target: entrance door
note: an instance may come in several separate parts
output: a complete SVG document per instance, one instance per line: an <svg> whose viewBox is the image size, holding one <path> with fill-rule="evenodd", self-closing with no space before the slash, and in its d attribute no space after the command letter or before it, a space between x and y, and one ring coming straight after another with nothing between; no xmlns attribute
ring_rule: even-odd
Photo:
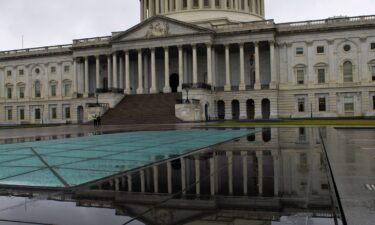
<svg viewBox="0 0 375 225"><path fill-rule="evenodd" d="M177 74L173 74L171 75L170 76L170 85L172 93L176 93L178 91L179 83L179 75Z"/></svg>
<svg viewBox="0 0 375 225"><path fill-rule="evenodd" d="M223 120L225 119L225 105L224 101L221 101L221 100L217 102L218 118L218 119Z"/></svg>
<svg viewBox="0 0 375 225"><path fill-rule="evenodd" d="M208 121L209 121L209 115L208 108L209 108L208 104L205 104L205 120Z"/></svg>
<svg viewBox="0 0 375 225"><path fill-rule="evenodd" d="M270 119L270 100L268 99L263 99L262 102L262 113L263 119L267 120Z"/></svg>
<svg viewBox="0 0 375 225"><path fill-rule="evenodd" d="M250 99L248 100L247 101L247 119L250 120L254 120L255 118L255 105L254 100Z"/></svg>
<svg viewBox="0 0 375 225"><path fill-rule="evenodd" d="M79 106L77 109L77 122L78 124L82 124L84 119L84 111L83 106Z"/></svg>
<svg viewBox="0 0 375 225"><path fill-rule="evenodd" d="M240 112L240 105L238 100L233 100L232 103L232 119L235 120L239 120Z"/></svg>

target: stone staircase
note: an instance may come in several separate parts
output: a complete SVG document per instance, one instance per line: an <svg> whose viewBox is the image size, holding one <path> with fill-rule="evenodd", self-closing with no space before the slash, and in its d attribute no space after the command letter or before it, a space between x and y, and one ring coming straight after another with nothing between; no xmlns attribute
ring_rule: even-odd
<svg viewBox="0 0 375 225"><path fill-rule="evenodd" d="M183 122L175 117L175 105L177 100L182 99L182 93L171 93L169 94L155 94L133 95L126 96L115 108L109 110L103 115L102 120L102 125L114 125L137 124L161 124L178 123Z"/></svg>

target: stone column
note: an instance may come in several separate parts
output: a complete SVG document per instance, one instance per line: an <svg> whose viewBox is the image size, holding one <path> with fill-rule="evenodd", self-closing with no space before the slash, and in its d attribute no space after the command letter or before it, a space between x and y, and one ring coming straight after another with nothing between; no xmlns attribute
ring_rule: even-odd
<svg viewBox="0 0 375 225"><path fill-rule="evenodd" d="M196 156L195 161L195 174L196 190L196 195L199 196L200 194L200 188L201 186L200 181L201 183L200 176L200 161L199 156Z"/></svg>
<svg viewBox="0 0 375 225"><path fill-rule="evenodd" d="M172 186L173 188L172 183L172 166L171 162L168 162L167 165L167 174L168 190L168 194L172 194L173 193Z"/></svg>
<svg viewBox="0 0 375 225"><path fill-rule="evenodd" d="M73 65L74 69L73 74L73 90L75 97L78 93L78 81L77 83L78 73L77 58L74 58L73 61ZM30 90L32 89L31 87ZM32 96L31 94L30 96Z"/></svg>
<svg viewBox="0 0 375 225"><path fill-rule="evenodd" d="M89 62L88 57L85 57L84 60L84 96L87 97L88 97L89 93Z"/></svg>
<svg viewBox="0 0 375 225"><path fill-rule="evenodd" d="M212 54L211 52L212 58L212 82L213 90L216 85L217 83L216 73L217 71L216 64L216 52L214 47L212 47Z"/></svg>
<svg viewBox="0 0 375 225"><path fill-rule="evenodd" d="M277 81L276 66L275 49L275 43L273 40L269 42L270 46L270 68L271 78L270 89L276 89L277 87Z"/></svg>
<svg viewBox="0 0 375 225"><path fill-rule="evenodd" d="M119 79L118 90L119 88L122 92L124 88L124 59L123 61L122 57L119 57Z"/></svg>
<svg viewBox="0 0 375 225"><path fill-rule="evenodd" d="M97 90L101 89L100 78L100 57L98 54L96 57L96 88Z"/></svg>
<svg viewBox="0 0 375 225"><path fill-rule="evenodd" d="M114 53L113 54L113 87L115 91L116 92L118 88L118 73L117 60L117 56L116 52Z"/></svg>
<svg viewBox="0 0 375 225"><path fill-rule="evenodd" d="M132 175L131 174L127 175L128 180L127 178L128 184L128 192L132 192Z"/></svg>
<svg viewBox="0 0 375 225"><path fill-rule="evenodd" d="M212 5L210 5L211 9L215 9L216 7L215 1L216 2L215 0L211 0L210 4Z"/></svg>
<svg viewBox="0 0 375 225"><path fill-rule="evenodd" d="M239 8L239 0L234 0L234 7L237 11Z"/></svg>
<svg viewBox="0 0 375 225"><path fill-rule="evenodd" d="M155 16L154 15L154 6L153 8L154 4L154 1L152 0L150 0L148 1L149 5L148 7L149 11L148 9L149 13L149 17Z"/></svg>
<svg viewBox="0 0 375 225"><path fill-rule="evenodd" d="M131 93L130 86L130 67L129 69L130 64L129 59L129 51L125 51L125 88L124 92L125 94L129 94Z"/></svg>
<svg viewBox="0 0 375 225"><path fill-rule="evenodd" d="M315 52L313 48L313 42L309 41L308 43L307 41L307 65L307 82L308 86L311 86L315 84L313 83L317 83L317 80L318 79L314 78L318 76L315 76L314 67L313 59L315 54Z"/></svg>
<svg viewBox="0 0 375 225"><path fill-rule="evenodd" d="M251 10L254 14L255 13L257 12L256 7L256 0L251 0L252 2L252 8Z"/></svg>
<svg viewBox="0 0 375 225"><path fill-rule="evenodd" d="M245 3L244 8L244 10L245 12L249 12L249 1L252 1L250 0L244 0L244 5Z"/></svg>
<svg viewBox="0 0 375 225"><path fill-rule="evenodd" d="M255 54L254 52L255 68L255 81L254 88L255 90L259 90L261 89L260 74L260 69L259 48L259 44L258 42L254 42Z"/></svg>
<svg viewBox="0 0 375 225"><path fill-rule="evenodd" d="M165 65L165 86L163 90L164 93L169 93L171 92L169 76L170 75L169 66L169 47L165 47L164 49Z"/></svg>
<svg viewBox="0 0 375 225"><path fill-rule="evenodd" d="M153 169L154 187L154 192L157 193L159 192L159 188L158 184L159 185L158 181L159 177L158 174L159 176L159 171L157 166L154 166Z"/></svg>
<svg viewBox="0 0 375 225"><path fill-rule="evenodd" d="M257 151L256 154L257 159L258 163L258 190L259 196L262 196L263 194L263 152L261 151Z"/></svg>
<svg viewBox="0 0 375 225"><path fill-rule="evenodd" d="M182 92L182 87L184 80L184 71L183 67L184 69L183 60L183 48L182 46L178 46L178 50L179 64L179 83L178 92Z"/></svg>
<svg viewBox="0 0 375 225"><path fill-rule="evenodd" d="M226 155L227 155L228 163L228 185L229 195L233 195L233 152L227 152Z"/></svg>
<svg viewBox="0 0 375 225"><path fill-rule="evenodd" d="M141 193L145 193L145 174L144 170L141 170L140 173L141 187Z"/></svg>
<svg viewBox="0 0 375 225"><path fill-rule="evenodd" d="M139 49L138 52L138 83L137 94L142 94L144 93L143 86L143 76L142 59L142 49Z"/></svg>
<svg viewBox="0 0 375 225"><path fill-rule="evenodd" d="M157 16L160 12L160 1L158 0L156 0L155 5L155 13Z"/></svg>
<svg viewBox="0 0 375 225"><path fill-rule="evenodd" d="M107 64L108 80L107 78L108 84L108 90L111 90L112 88L112 78L111 63L111 55L107 55Z"/></svg>
<svg viewBox="0 0 375 225"><path fill-rule="evenodd" d="M212 85L212 79L213 81L212 74L212 51L211 44L207 44L207 84Z"/></svg>
<svg viewBox="0 0 375 225"><path fill-rule="evenodd" d="M182 7L182 1L176 1L176 6L175 4L176 8L175 6L176 10L176 11L180 11Z"/></svg>
<svg viewBox="0 0 375 225"><path fill-rule="evenodd" d="M199 9L203 9L204 7L203 0L199 0Z"/></svg>
<svg viewBox="0 0 375 225"><path fill-rule="evenodd" d="M227 0L221 0L221 9L227 9Z"/></svg>
<svg viewBox="0 0 375 225"><path fill-rule="evenodd" d="M186 195L186 168L185 159L183 158L180 159L181 167L181 182L182 194L185 195Z"/></svg>
<svg viewBox="0 0 375 225"><path fill-rule="evenodd" d="M157 93L156 84L156 71L155 54L155 48L151 48L151 84L150 93L152 94Z"/></svg>
<svg viewBox="0 0 375 225"><path fill-rule="evenodd" d="M227 44L226 46L225 44L225 60L226 76L226 81L225 88L224 86L225 91L231 91L231 75L230 58L230 51L229 47L231 47Z"/></svg>
<svg viewBox="0 0 375 225"><path fill-rule="evenodd" d="M198 75L197 58L197 46L195 45L192 46L193 60L193 85L196 85L198 82Z"/></svg>
<svg viewBox="0 0 375 225"><path fill-rule="evenodd" d="M209 159L210 167L210 190L211 196L214 196L215 194L215 172L216 174L215 166L214 155L213 157Z"/></svg>
<svg viewBox="0 0 375 225"><path fill-rule="evenodd" d="M243 172L243 193L246 197L248 194L248 164L247 153L246 151L242 151L241 154L242 158L243 162L242 160Z"/></svg>
<svg viewBox="0 0 375 225"><path fill-rule="evenodd" d="M146 0L140 0L140 20L143 21L144 19L144 1Z"/></svg>
<svg viewBox="0 0 375 225"><path fill-rule="evenodd" d="M246 90L245 75L245 68L244 51L244 43L240 43L239 45L240 49L240 81L239 90L242 91Z"/></svg>

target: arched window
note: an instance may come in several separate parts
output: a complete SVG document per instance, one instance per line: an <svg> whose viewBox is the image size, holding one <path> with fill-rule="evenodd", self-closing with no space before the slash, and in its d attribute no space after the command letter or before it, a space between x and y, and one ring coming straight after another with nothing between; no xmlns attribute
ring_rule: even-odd
<svg viewBox="0 0 375 225"><path fill-rule="evenodd" d="M35 81L35 96L36 98L40 98L41 96L41 85L40 81L36 80L38 81Z"/></svg>
<svg viewBox="0 0 375 225"><path fill-rule="evenodd" d="M347 62L344 62L343 66L344 82L353 82L353 66L351 62L349 61L345 61Z"/></svg>

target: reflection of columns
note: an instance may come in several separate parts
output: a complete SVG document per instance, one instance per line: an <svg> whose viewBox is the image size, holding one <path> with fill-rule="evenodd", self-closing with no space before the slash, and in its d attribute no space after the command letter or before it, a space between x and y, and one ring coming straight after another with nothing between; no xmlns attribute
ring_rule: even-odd
<svg viewBox="0 0 375 225"><path fill-rule="evenodd" d="M226 155L227 155L228 163L228 185L229 195L233 195L233 152L227 152Z"/></svg>
<svg viewBox="0 0 375 225"><path fill-rule="evenodd" d="M107 55L107 71L108 75L107 80L108 90L111 90L112 88L112 78L111 63L111 55Z"/></svg>
<svg viewBox="0 0 375 225"><path fill-rule="evenodd" d="M183 158L180 159L181 167L181 178L182 194L185 195L186 195L186 168L185 159Z"/></svg>
<svg viewBox="0 0 375 225"><path fill-rule="evenodd" d="M212 85L212 50L211 50L212 48L210 44L207 44L207 84Z"/></svg>
<svg viewBox="0 0 375 225"><path fill-rule="evenodd" d="M257 151L256 153L258 168L258 192L259 196L262 196L263 194L263 152L261 151Z"/></svg>
<svg viewBox="0 0 375 225"><path fill-rule="evenodd" d="M275 89L277 87L276 74L276 68L275 61L276 63L275 56L275 45L274 41L270 41L270 66L271 72L270 70L271 75L271 79L270 86L271 89Z"/></svg>
<svg viewBox="0 0 375 225"><path fill-rule="evenodd" d="M247 153L248 152L244 151L242 152L241 152L243 163L242 161L243 171L243 194L246 196L248 193L248 164Z"/></svg>
<svg viewBox="0 0 375 225"><path fill-rule="evenodd" d="M246 90L245 77L245 71L244 54L244 43L240 43L239 45L240 49L240 81L239 90Z"/></svg>
<svg viewBox="0 0 375 225"><path fill-rule="evenodd" d="M215 172L215 167L214 154L213 157L209 159L210 167L210 190L211 196L214 196L215 194L215 176L216 170Z"/></svg>
<svg viewBox="0 0 375 225"><path fill-rule="evenodd" d="M169 70L169 47L165 47L164 49L165 63L165 86L163 92L165 93L169 93L171 92L169 76L170 75Z"/></svg>
<svg viewBox="0 0 375 225"><path fill-rule="evenodd" d="M259 90L261 89L260 74L260 70L259 53L259 44L258 42L254 42L255 51L254 55L255 55L254 61L255 59L255 80L254 89Z"/></svg>
<svg viewBox="0 0 375 225"><path fill-rule="evenodd" d="M84 71L85 69L84 74L84 88L85 86L84 90L85 96L88 97L89 91L89 62L88 57L85 57L84 60L84 67L85 65Z"/></svg>
<svg viewBox="0 0 375 225"><path fill-rule="evenodd" d="M173 190L172 189L172 167L171 162L167 162L167 174L168 190L168 194L172 194Z"/></svg>
<svg viewBox="0 0 375 225"><path fill-rule="evenodd" d="M145 193L145 174L144 170L141 170L140 173L141 187L141 193Z"/></svg>
<svg viewBox="0 0 375 225"><path fill-rule="evenodd" d="M183 50L182 46L178 46L178 50L179 64L179 83L178 92L182 92L182 85L184 81L184 73L183 66L184 68L183 61ZM179 2L178 0L177 2Z"/></svg>
<svg viewBox="0 0 375 225"><path fill-rule="evenodd" d="M226 46L225 44L225 60L226 76L226 83L224 89L226 91L231 91L231 76L230 71L231 73L230 62L230 51L228 43Z"/></svg>
<svg viewBox="0 0 375 225"><path fill-rule="evenodd" d="M195 174L196 190L196 195L198 195L199 197L200 193L201 182L200 179L200 161L199 156L196 156L195 161Z"/></svg>
<svg viewBox="0 0 375 225"><path fill-rule="evenodd" d="M128 180L128 192L132 192L132 175L130 174L127 176Z"/></svg>
<svg viewBox="0 0 375 225"><path fill-rule="evenodd" d="M197 46L195 45L192 46L193 62L193 84L197 84L198 82L198 75L197 60Z"/></svg>
<svg viewBox="0 0 375 225"><path fill-rule="evenodd" d="M125 51L125 89L124 93L126 94L130 94L131 90L130 89L130 71L129 64L130 66L129 59L129 51Z"/></svg>
<svg viewBox="0 0 375 225"><path fill-rule="evenodd" d="M144 90L143 92L143 76L142 59L142 51L140 48L138 51L138 85L137 94L143 94Z"/></svg>
<svg viewBox="0 0 375 225"><path fill-rule="evenodd" d="M153 168L154 187L154 192L157 193L159 192L158 175L158 168L159 167L155 166Z"/></svg>
<svg viewBox="0 0 375 225"><path fill-rule="evenodd" d="M152 94L157 93L156 86L156 72L155 55L155 48L151 48L151 84L150 93Z"/></svg>
<svg viewBox="0 0 375 225"><path fill-rule="evenodd" d="M113 86L115 90L116 91L118 90L116 90L118 87L118 74L117 59L117 55L115 52L113 55Z"/></svg>
<svg viewBox="0 0 375 225"><path fill-rule="evenodd" d="M100 79L100 57L98 54L96 57L96 89L100 89L101 88Z"/></svg>
<svg viewBox="0 0 375 225"><path fill-rule="evenodd" d="M274 196L277 197L279 196L279 167L280 169L279 160L279 155L277 151L272 151L273 162L274 172Z"/></svg>

